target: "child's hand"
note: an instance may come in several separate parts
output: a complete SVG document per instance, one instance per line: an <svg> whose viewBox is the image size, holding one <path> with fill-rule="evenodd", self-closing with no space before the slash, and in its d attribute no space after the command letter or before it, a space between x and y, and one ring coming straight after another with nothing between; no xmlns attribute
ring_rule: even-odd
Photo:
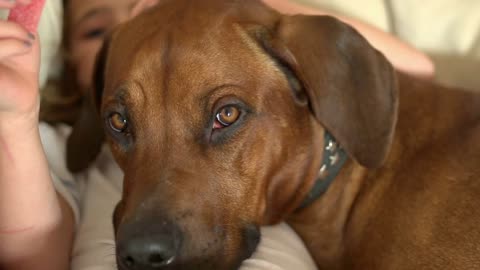
<svg viewBox="0 0 480 270"><path fill-rule="evenodd" d="M16 23L9 21L0 20L0 125L7 120L21 120L27 118L30 120L38 120L35 118L38 113L39 105L38 80L39 66L39 47L38 36L28 31L22 26ZM5 0L0 0L0 9L11 9L20 5L26 5L32 1L26 0L19 0L15 1Z"/></svg>

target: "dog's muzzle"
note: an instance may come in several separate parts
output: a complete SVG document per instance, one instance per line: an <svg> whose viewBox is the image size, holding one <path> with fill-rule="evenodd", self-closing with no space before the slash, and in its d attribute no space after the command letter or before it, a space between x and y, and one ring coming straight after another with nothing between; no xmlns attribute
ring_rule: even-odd
<svg viewBox="0 0 480 270"><path fill-rule="evenodd" d="M157 221L151 222L145 221L123 224L119 227L117 243L117 262L119 269L126 270L135 270L166 269L174 263L178 255L182 241L182 236L178 228L173 224L167 221L160 223Z"/></svg>

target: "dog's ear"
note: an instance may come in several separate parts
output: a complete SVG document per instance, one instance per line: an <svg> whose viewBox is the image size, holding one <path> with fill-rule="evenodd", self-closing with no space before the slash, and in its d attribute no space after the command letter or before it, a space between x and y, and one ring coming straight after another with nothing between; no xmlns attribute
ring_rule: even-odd
<svg viewBox="0 0 480 270"><path fill-rule="evenodd" d="M73 127L72 132L67 140L67 166L70 171L75 173L86 169L96 158L100 152L105 138L102 121L99 114L104 85L104 73L108 49L108 42L105 42L97 56L93 79L93 88L84 99L80 114Z"/></svg>
<svg viewBox="0 0 480 270"><path fill-rule="evenodd" d="M297 101L308 103L315 117L340 143L350 156L363 166L372 168L380 166L386 158L392 140L398 106L397 83L393 68L383 55L372 47L359 33L349 26L331 17L325 16L283 16L273 29L254 31L257 40L266 52L278 63L288 76L294 76L289 80L291 86L296 93Z"/></svg>

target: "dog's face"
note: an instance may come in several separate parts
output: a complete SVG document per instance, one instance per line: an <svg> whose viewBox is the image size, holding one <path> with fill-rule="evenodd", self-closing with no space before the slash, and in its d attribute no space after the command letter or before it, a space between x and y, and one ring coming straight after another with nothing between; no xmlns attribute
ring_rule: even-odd
<svg viewBox="0 0 480 270"><path fill-rule="evenodd" d="M392 70L385 60L351 29L330 18L283 17L255 1L203 1L163 1L155 8L117 29L104 53L98 81L102 90L98 93L102 122L115 157L125 174L123 196L114 214L118 261L120 269L237 269L243 259L251 255L259 240L258 225L279 222L299 206L312 185L321 162L324 126L336 136L355 160L368 166L375 166L383 160L391 136L396 102L389 99L394 97ZM379 106L385 115L372 115L372 119L363 119L376 102L385 104ZM362 151L367 139L375 142L377 148L366 154ZM348 134L366 128L363 124L380 130L366 134ZM356 56L354 50L369 48L367 55ZM353 104L363 99L369 100L368 107ZM313 27L319 36L310 42ZM369 78L381 72L384 79ZM342 36L354 35L353 43ZM366 89L359 94L355 87ZM365 69L352 75L356 68Z"/></svg>
<svg viewBox="0 0 480 270"><path fill-rule="evenodd" d="M239 24L221 20L214 15L189 22L182 20L180 14L197 11L190 9L178 11L167 5L118 30L111 43L101 110L107 135L117 161L125 173L124 196L115 213L115 221L120 256L128 257L125 245L132 245L136 238L155 241L157 245L167 245L169 250L159 260L168 260L173 255L172 269L236 269L241 261L252 253L259 240L258 225L264 222L271 222L274 214L298 201L297 194L291 191L303 188L303 177L314 178L319 161L322 135L320 127L310 115L308 107L296 105L294 94L284 73ZM156 25L141 34L139 25ZM275 204L267 205L277 197ZM269 185L272 180L277 186Z"/></svg>

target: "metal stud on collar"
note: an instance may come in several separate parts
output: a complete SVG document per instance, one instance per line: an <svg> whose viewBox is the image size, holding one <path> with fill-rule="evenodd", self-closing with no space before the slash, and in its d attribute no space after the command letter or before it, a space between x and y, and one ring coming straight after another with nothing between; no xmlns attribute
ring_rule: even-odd
<svg viewBox="0 0 480 270"><path fill-rule="evenodd" d="M346 153L339 145L331 134L325 131L323 161L318 173L316 183L299 208L300 209L304 208L323 195L328 189L330 185L336 177L340 171L346 161L348 157Z"/></svg>

